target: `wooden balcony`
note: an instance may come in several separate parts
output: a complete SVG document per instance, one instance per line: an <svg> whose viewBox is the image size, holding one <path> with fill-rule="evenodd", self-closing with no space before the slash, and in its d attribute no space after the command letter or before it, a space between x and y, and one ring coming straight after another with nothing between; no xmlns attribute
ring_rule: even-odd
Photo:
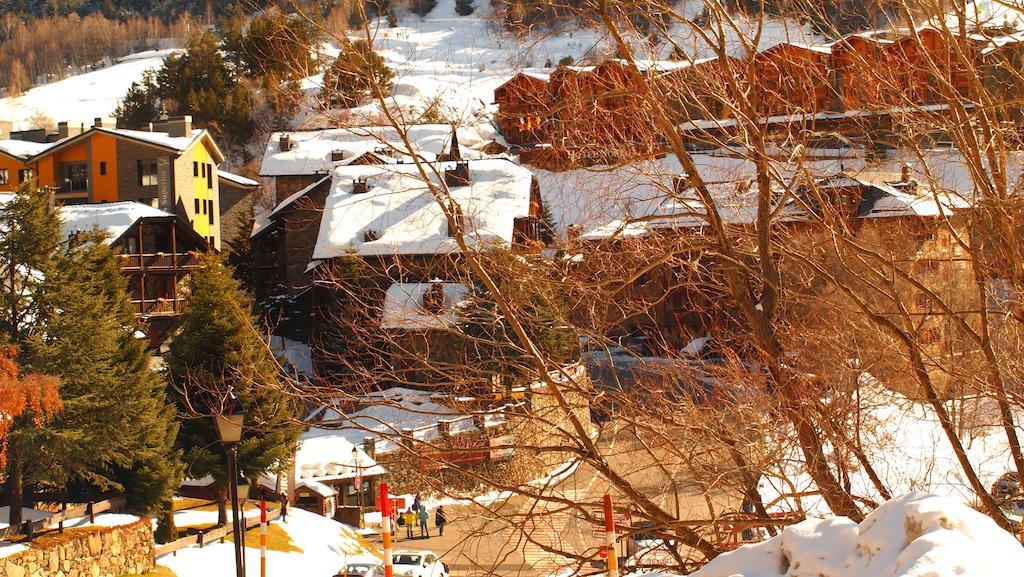
<svg viewBox="0 0 1024 577"><path fill-rule="evenodd" d="M514 219L513 236L513 248L518 251L530 254L540 253L544 245L543 238L544 223L542 219L531 217L518 217Z"/></svg>
<svg viewBox="0 0 1024 577"><path fill-rule="evenodd" d="M197 268L199 263L199 255L195 252L188 252L184 253L164 253L142 254L119 254L121 270L159 270L164 271L178 269L187 270Z"/></svg>
<svg viewBox="0 0 1024 577"><path fill-rule="evenodd" d="M132 304L136 314L142 316L173 316L184 313L187 308L186 299L161 298L149 300L132 300Z"/></svg>

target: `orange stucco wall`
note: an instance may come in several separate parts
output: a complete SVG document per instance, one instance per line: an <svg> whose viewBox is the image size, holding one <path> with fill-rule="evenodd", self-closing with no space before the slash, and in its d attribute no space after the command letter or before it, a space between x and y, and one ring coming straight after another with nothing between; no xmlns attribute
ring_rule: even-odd
<svg viewBox="0 0 1024 577"><path fill-rule="evenodd" d="M96 133L90 139L91 143L92 163L90 170L92 177L92 202L99 202L108 201L113 202L118 200L117 169L116 138L108 134ZM101 162L106 162L106 175L101 174L100 167Z"/></svg>
<svg viewBox="0 0 1024 577"><path fill-rule="evenodd" d="M12 192L18 185L18 171L29 167L25 163L21 161L6 155L0 155L0 171L6 171L7 178L7 182L0 182L0 192Z"/></svg>
<svg viewBox="0 0 1024 577"><path fill-rule="evenodd" d="M85 162L87 159L87 139L79 142L67 148L46 156L40 160L39 167L39 186L59 187L64 177L59 173L61 164L75 162Z"/></svg>

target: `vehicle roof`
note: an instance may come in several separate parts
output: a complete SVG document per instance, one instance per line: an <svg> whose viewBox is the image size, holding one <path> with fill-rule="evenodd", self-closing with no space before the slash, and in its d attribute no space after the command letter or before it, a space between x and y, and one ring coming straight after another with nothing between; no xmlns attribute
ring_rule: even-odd
<svg viewBox="0 0 1024 577"><path fill-rule="evenodd" d="M432 555L437 556L433 551L427 550L400 550L392 553L392 555Z"/></svg>

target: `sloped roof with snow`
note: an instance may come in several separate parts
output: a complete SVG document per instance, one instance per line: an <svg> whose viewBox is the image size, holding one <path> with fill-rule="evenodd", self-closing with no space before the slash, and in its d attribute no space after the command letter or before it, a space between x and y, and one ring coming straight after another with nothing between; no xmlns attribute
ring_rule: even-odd
<svg viewBox="0 0 1024 577"><path fill-rule="evenodd" d="M458 244L447 234L448 220L427 184L413 164L397 165L355 166L339 167L333 174L332 188L326 200L313 260L323 260L355 254L363 256L397 254L444 254L459 251ZM529 215L532 172L507 159L484 159L468 162L470 185L449 188L450 197L460 208L465 220L467 243L480 247L493 243L508 245L512 242L514 218ZM366 178L369 190L362 194L352 194L353 182L358 178ZM455 166L454 161L431 165L440 174ZM444 190L443 177L430 173L430 181ZM373 231L378 240L365 240L365 231Z"/></svg>
<svg viewBox="0 0 1024 577"><path fill-rule="evenodd" d="M60 216L63 224L62 231L65 236L69 236L77 232L87 232L93 230L99 230L107 233L107 241L112 242L120 237L140 219L156 217L174 217L175 215L142 203L131 201L108 203L73 205L63 206L60 210Z"/></svg>
<svg viewBox="0 0 1024 577"><path fill-rule="evenodd" d="M369 126L308 131L276 132L270 136L260 168L260 176L327 174L339 163L332 160L332 152L343 152L346 160L382 148L381 154L398 159L407 156L409 152L398 131L392 126ZM406 127L407 136L416 153L427 160L431 160L448 148L451 137L451 126L446 124L430 124L426 125L413 125ZM488 123L470 126L459 127L457 131L461 150L466 157L482 156L473 149L492 141L496 135L494 127ZM291 148L285 152L280 149L280 138L287 134Z"/></svg>
<svg viewBox="0 0 1024 577"><path fill-rule="evenodd" d="M261 184L259 182L224 170L218 170L217 173L218 178L224 180L241 187L257 187Z"/></svg>
<svg viewBox="0 0 1024 577"><path fill-rule="evenodd" d="M432 283L394 283L386 291L381 323L381 328L388 329L421 330L439 329L454 326L457 322L452 308L467 297L468 289L463 283L440 283L443 289L444 299L442 310L436 314L424 309L423 303L424 295L431 289Z"/></svg>
<svg viewBox="0 0 1024 577"><path fill-rule="evenodd" d="M385 469L376 463L376 461L348 440L339 432L312 429L301 436L295 458L295 465L300 481L316 480L320 481L353 478L359 473L365 476L380 475L385 473ZM356 452L355 458L353 454L354 448Z"/></svg>
<svg viewBox="0 0 1024 577"><path fill-rule="evenodd" d="M25 160L42 152L55 144L53 143L41 143L29 141L15 140L0 140L0 151L14 157Z"/></svg>
<svg viewBox="0 0 1024 577"><path fill-rule="evenodd" d="M181 153L189 149L199 141L205 141L218 162L223 161L223 154L219 149L208 132L203 129L192 129L190 136L176 137L164 132L155 132L93 126L88 130L79 134L51 144L34 155L31 160L35 160L42 156L46 156L82 139L90 138L93 134L101 133L142 143Z"/></svg>

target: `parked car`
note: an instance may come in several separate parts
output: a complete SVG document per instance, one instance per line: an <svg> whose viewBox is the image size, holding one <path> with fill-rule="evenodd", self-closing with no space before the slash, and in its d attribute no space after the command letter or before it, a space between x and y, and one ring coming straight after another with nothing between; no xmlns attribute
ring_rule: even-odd
<svg viewBox="0 0 1024 577"><path fill-rule="evenodd" d="M384 573L383 566L379 564L371 563L349 563L342 570L337 573L335 577L383 577Z"/></svg>
<svg viewBox="0 0 1024 577"><path fill-rule="evenodd" d="M395 577L449 577L449 568L431 551L398 551L392 555L393 568Z"/></svg>

